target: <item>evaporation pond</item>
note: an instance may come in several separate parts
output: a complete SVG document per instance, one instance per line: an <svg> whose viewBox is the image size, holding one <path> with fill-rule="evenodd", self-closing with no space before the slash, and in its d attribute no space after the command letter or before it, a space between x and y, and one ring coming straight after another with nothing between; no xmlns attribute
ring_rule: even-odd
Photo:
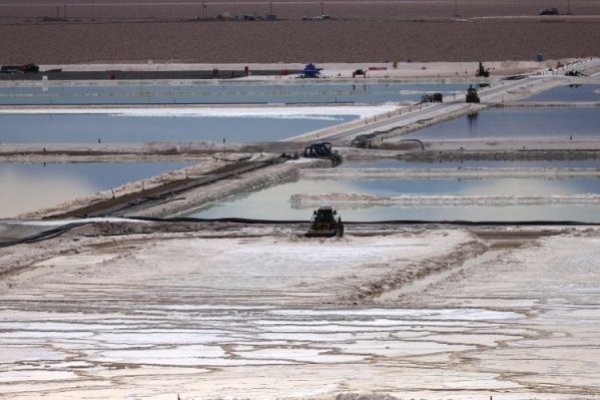
<svg viewBox="0 0 600 400"><path fill-rule="evenodd" d="M543 107L534 108L499 108L487 109L475 114L454 119L416 131L406 137L429 140L434 139L467 139L490 138L528 138L560 140L569 141L572 135L574 141L584 138L598 138L600 134L600 109L593 107L588 108L580 107L567 108Z"/></svg>
<svg viewBox="0 0 600 400"><path fill-rule="evenodd" d="M587 178L564 180L534 179L476 179L470 180L448 179L426 179L404 180L378 179L351 180L333 179L302 179L222 202L211 208L187 214L199 218L212 218L235 217L263 219L296 220L309 220L315 205L299 206L289 201L294 194L325 195L338 193L347 194L366 194L378 196L391 196L412 195L417 196L440 195L463 196L512 195L534 196L600 194L600 179ZM600 222L600 210L596 204L571 205L550 205L546 204L534 205L470 206L422 206L417 204L412 206L364 204L345 206L337 206L334 199L330 203L340 211L344 219L350 221L421 220L517 221L522 220L571 220Z"/></svg>
<svg viewBox="0 0 600 400"><path fill-rule="evenodd" d="M125 163L78 163L60 164L56 163L34 164L0 163L0 184L4 193L0 199L0 218L13 217L21 213L55 205L78 197L96 192L115 188L128 182L135 181L162 174L167 171L186 167L195 163L167 162L129 162Z"/></svg>
<svg viewBox="0 0 600 400"><path fill-rule="evenodd" d="M302 82L262 83L174 81L170 84L156 84L150 81L108 82L89 84L54 82L21 82L9 85L0 86L0 104L43 104L47 105L74 104L228 104L273 103L378 103L408 101L418 101L424 93L440 92L447 96L462 93L468 88L468 83L423 82L419 83L385 83L353 81L338 83L302 80Z"/></svg>
<svg viewBox="0 0 600 400"><path fill-rule="evenodd" d="M569 169L576 168L600 168L600 160L517 160L513 161L493 160L463 160L441 161L414 161L391 159L386 160L367 161L349 162L344 162L337 168L342 169L362 169L373 168L396 169L440 169L477 168L508 168L512 169L527 168L565 168Z"/></svg>
<svg viewBox="0 0 600 400"><path fill-rule="evenodd" d="M567 102L582 101L580 102L596 101L600 101L600 85L596 84L571 84L569 85L559 86L536 94L522 101L533 102L562 101Z"/></svg>
<svg viewBox="0 0 600 400"><path fill-rule="evenodd" d="M190 116L183 114L172 116L166 115L148 116L121 114L95 114L0 114L0 141L4 143L97 143L100 139L102 143L116 142L127 143L161 141L207 141L252 142L275 141L357 119L357 115L275 115L267 117L259 116Z"/></svg>

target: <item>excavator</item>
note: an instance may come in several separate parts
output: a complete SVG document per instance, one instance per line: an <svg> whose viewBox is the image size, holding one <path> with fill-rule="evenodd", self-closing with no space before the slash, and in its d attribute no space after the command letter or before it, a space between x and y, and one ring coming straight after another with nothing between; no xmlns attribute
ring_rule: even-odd
<svg viewBox="0 0 600 400"><path fill-rule="evenodd" d="M332 163L332 166L337 166L342 163L343 159L338 153L332 150L332 144L329 142L322 142L318 143L314 143L304 149L304 157L309 158L319 158L330 159Z"/></svg>

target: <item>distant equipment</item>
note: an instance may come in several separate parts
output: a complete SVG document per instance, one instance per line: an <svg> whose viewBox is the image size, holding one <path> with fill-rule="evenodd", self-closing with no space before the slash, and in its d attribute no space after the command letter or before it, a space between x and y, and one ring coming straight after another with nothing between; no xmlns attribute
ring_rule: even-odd
<svg viewBox="0 0 600 400"><path fill-rule="evenodd" d="M320 75L322 68L318 68L312 63L308 63L305 67L302 73L305 78L318 78Z"/></svg>
<svg viewBox="0 0 600 400"><path fill-rule="evenodd" d="M469 103L480 103L480 100L477 89L470 85L467 91L466 98L466 102Z"/></svg>
<svg viewBox="0 0 600 400"><path fill-rule="evenodd" d="M422 95L421 100L422 103L442 103L443 101L443 94L438 92L439 93L427 94Z"/></svg>
<svg viewBox="0 0 600 400"><path fill-rule="evenodd" d="M304 149L304 156L308 158L312 158L327 157L332 154L332 146L330 142L322 142L318 143L314 143Z"/></svg>
<svg viewBox="0 0 600 400"><path fill-rule="evenodd" d="M558 15L560 14L558 9L553 7L548 7L550 8L545 8L541 10L540 9L539 15Z"/></svg>
<svg viewBox="0 0 600 400"><path fill-rule="evenodd" d="M587 75L581 72L582 71L574 70L570 70L565 73L566 76L585 76Z"/></svg>
<svg viewBox="0 0 600 400"><path fill-rule="evenodd" d="M364 134L360 134L358 135L352 140L351 145L352 147L361 148L370 148L371 146L371 141L375 139L378 133L379 132L373 132L375 133Z"/></svg>
<svg viewBox="0 0 600 400"><path fill-rule="evenodd" d="M484 68L483 64L480 60L479 65L479 66L476 72L476 76L479 77L489 77L490 74L489 69Z"/></svg>
<svg viewBox="0 0 600 400"><path fill-rule="evenodd" d="M321 158L330 159L334 167L342 163L343 159L337 152L332 152L332 146L330 142L321 142L317 143L314 143L304 149L304 157L309 158Z"/></svg>
<svg viewBox="0 0 600 400"><path fill-rule="evenodd" d="M23 65L6 65L1 67L0 69L0 73L35 73L39 72L39 66L35 64L25 64Z"/></svg>
<svg viewBox="0 0 600 400"><path fill-rule="evenodd" d="M302 20L307 21L328 20L332 19L331 18L329 15L321 14L323 15L315 16L304 16L302 19Z"/></svg>
<svg viewBox="0 0 600 400"><path fill-rule="evenodd" d="M309 228L305 236L308 237L342 237L344 233L344 227L340 216L337 216L337 212L331 206L323 205L313 212L313 214Z"/></svg>

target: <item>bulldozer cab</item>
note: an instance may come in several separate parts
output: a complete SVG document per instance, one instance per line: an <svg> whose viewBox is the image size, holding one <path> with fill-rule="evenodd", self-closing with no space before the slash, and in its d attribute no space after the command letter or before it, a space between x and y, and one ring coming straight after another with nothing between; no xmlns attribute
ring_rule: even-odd
<svg viewBox="0 0 600 400"><path fill-rule="evenodd" d="M331 237L336 236L340 237L343 236L343 225L341 219L341 217L337 216L337 211L330 206L322 206L313 212L309 229L306 235L308 237Z"/></svg>
<svg viewBox="0 0 600 400"><path fill-rule="evenodd" d="M469 103L478 103L481 101L480 100L477 89L471 85L468 89L467 91L466 98L466 102Z"/></svg>
<svg viewBox="0 0 600 400"><path fill-rule="evenodd" d="M313 220L314 222L323 223L334 222L337 211L334 210L330 207L320 207L319 209L314 211L313 214Z"/></svg>

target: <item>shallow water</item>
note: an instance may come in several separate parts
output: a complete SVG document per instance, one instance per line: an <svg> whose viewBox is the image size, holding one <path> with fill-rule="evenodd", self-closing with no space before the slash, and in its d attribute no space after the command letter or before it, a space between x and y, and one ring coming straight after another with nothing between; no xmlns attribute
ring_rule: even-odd
<svg viewBox="0 0 600 400"><path fill-rule="evenodd" d="M116 84L88 85L65 85L54 83L33 86L27 85L7 87L0 87L0 104L169 104L176 103L187 104L228 103L232 104L267 103L314 103L335 102L378 103L406 101L419 101L423 93L441 92L447 95L465 91L470 84L464 83L453 84L441 83L370 83L354 82L338 83L301 81L294 83L268 83L212 82L188 82L184 84L154 85L150 82L128 82Z"/></svg>
<svg viewBox="0 0 600 400"><path fill-rule="evenodd" d="M427 139L465 139L496 138L518 138L561 139L569 141L572 135L573 140L600 136L600 108L565 108L537 107L535 108L499 108L487 109L479 113L443 122L417 131L407 136L412 138Z"/></svg>
<svg viewBox="0 0 600 400"><path fill-rule="evenodd" d="M290 196L294 194L307 194L311 195L337 193L355 193L385 196L413 195L451 195L462 196L511 195L555 195L596 194L600 193L600 179L557 180L535 179L496 179L466 180L444 179L396 180L344 180L328 179L316 180L302 179L295 182L288 183L224 202L209 209L187 214L191 216L201 218L242 217L246 218L292 220L308 220L312 212L311 208L295 209L290 202ZM600 222L599 206L594 205L538 205L480 206L461 206L409 207L397 205L380 206L374 205L357 208L340 208L333 203L340 211L344 219L348 221L415 220L456 220L489 221L562 220L575 220L585 222Z"/></svg>
<svg viewBox="0 0 600 400"><path fill-rule="evenodd" d="M338 168L345 169L350 168L354 169L371 168L387 168L404 169L413 168L417 169L452 168L600 168L600 160L554 160L510 161L482 160L449 161L435 162L425 162L401 160L380 160L376 161L352 162L344 162Z"/></svg>
<svg viewBox="0 0 600 400"><path fill-rule="evenodd" d="M558 101L600 101L600 85L594 84L584 84L580 85L576 84L560 86L536 94L522 101L533 102Z"/></svg>
<svg viewBox="0 0 600 400"><path fill-rule="evenodd" d="M13 217L20 213L58 204L62 202L99 191L108 190L126 183L158 175L170 170L183 168L193 163L167 162L162 163L140 162L138 163L82 163L60 164L53 163L37 164L0 163L0 185L4 194L0 197L0 218Z"/></svg>
<svg viewBox="0 0 600 400"><path fill-rule="evenodd" d="M76 143L119 142L124 143L158 141L213 141L248 142L275 141L349 121L358 118L353 115L324 116L320 115L282 118L278 117L235 117L179 116L175 117L161 116L154 117L136 116L123 116L107 114L1 114L0 119L0 141L6 143Z"/></svg>

